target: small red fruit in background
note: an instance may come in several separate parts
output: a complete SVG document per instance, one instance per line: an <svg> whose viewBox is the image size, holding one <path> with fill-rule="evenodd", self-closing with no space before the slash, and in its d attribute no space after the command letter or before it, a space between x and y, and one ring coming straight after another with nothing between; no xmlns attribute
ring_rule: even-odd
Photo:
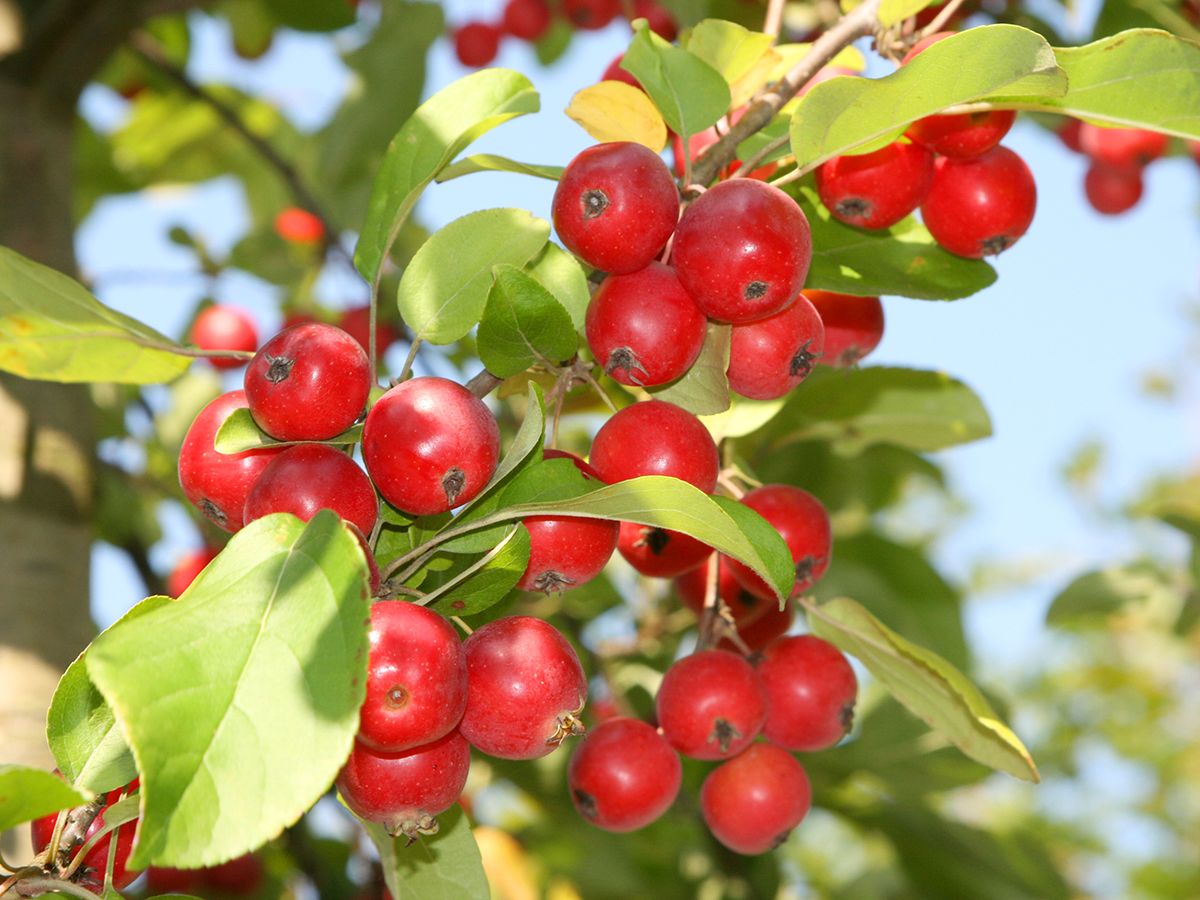
<svg viewBox="0 0 1200 900"><path fill-rule="evenodd" d="M883 229L895 224L913 212L926 197L933 180L934 158L930 151L919 144L895 142L873 152L859 155L835 157L819 167L814 177L821 201L835 218L847 224L870 229Z"/></svg>
<svg viewBox="0 0 1200 900"><path fill-rule="evenodd" d="M435 515L470 501L484 488L494 472L499 459L500 437L497 423L482 401L461 385L440 377L417 377L390 388L372 407L364 425L362 445L363 461L377 489L389 503L412 515Z"/></svg>
<svg viewBox="0 0 1200 900"><path fill-rule="evenodd" d="M248 407L245 392L238 390L221 395L204 407L188 429L179 451L178 468L179 483L187 499L218 527L230 533L238 531L243 525L243 513L246 497L265 468L285 448L275 447L230 454L219 453L214 446L215 436L224 422L235 410Z"/></svg>
<svg viewBox="0 0 1200 900"><path fill-rule="evenodd" d="M883 308L879 298L871 296L857 296L826 291L807 290L803 293L810 301L820 316L824 327L824 354L819 362L836 367L845 367L855 365L876 348L882 337L884 326Z"/></svg>
<svg viewBox="0 0 1200 900"><path fill-rule="evenodd" d="M322 509L330 509L355 526L365 535L371 532L378 513L378 503L374 489L365 472L344 452L326 444L302 444L286 448L265 468L248 494L244 509L243 522L248 523L271 513L288 512L308 522Z"/></svg>
<svg viewBox="0 0 1200 900"><path fill-rule="evenodd" d="M531 42L538 40L550 27L552 19L551 10L544 0L508 0L503 13L503 26L507 33L523 40Z"/></svg>
<svg viewBox="0 0 1200 900"><path fill-rule="evenodd" d="M497 55L501 33L500 29L493 24L482 22L471 22L458 27L454 33L454 46L456 55L462 66L478 68L490 64Z"/></svg>
<svg viewBox="0 0 1200 900"><path fill-rule="evenodd" d="M762 614L743 624L737 623L738 638L750 654L758 652L788 632L795 620L795 604L789 600L781 609L774 600L761 602L767 607ZM718 649L724 649L736 652L743 652L741 647L728 638L723 638L718 644Z"/></svg>
<svg viewBox="0 0 1200 900"><path fill-rule="evenodd" d="M582 730L578 718L587 697L587 681L574 649L555 628L543 620L527 616L513 616L492 621L475 630L464 643L468 672L468 702L459 729L472 745L488 755L508 759L534 759L549 754L568 736Z"/></svg>
<svg viewBox="0 0 1200 900"><path fill-rule="evenodd" d="M681 784L682 768L678 755L650 724L632 718L618 717L605 720L588 733L573 753L569 764L567 777L573 803L581 815L592 824L611 832L628 832L644 827L659 818L673 803Z"/></svg>
<svg viewBox="0 0 1200 900"><path fill-rule="evenodd" d="M706 333L707 320L679 282L673 269L652 260L645 268L626 275L610 275L595 293L587 309L586 331L589 348L606 373L622 384L644 386L664 384L682 376L691 366L700 353Z"/></svg>
<svg viewBox="0 0 1200 900"><path fill-rule="evenodd" d="M364 819L384 825L390 834L411 836L436 831L435 817L451 807L458 799L466 782L470 764L470 744L455 730L435 741L397 754L377 753L356 740L348 760L337 778L337 789L349 808Z"/></svg>
<svg viewBox="0 0 1200 900"><path fill-rule="evenodd" d="M336 325L353 337L362 347L364 352L368 351L370 328L369 322L370 310L369 304L350 308L342 312ZM377 318L375 330L376 340L376 354L380 357L399 337L394 324Z"/></svg>
<svg viewBox="0 0 1200 900"><path fill-rule="evenodd" d="M1200 141L1188 141L1187 144L1189 152L1195 162L1200 166Z"/></svg>
<svg viewBox="0 0 1200 900"><path fill-rule="evenodd" d="M688 207L677 226L671 255L680 281L704 314L716 320L738 324L764 318L782 310L793 301L803 285L811 260L812 248L809 224L796 202L779 189L752 179L724 181L706 191Z"/></svg>
<svg viewBox="0 0 1200 900"><path fill-rule="evenodd" d="M255 893L261 885L265 876L264 865L257 855L250 853L215 866L198 871L202 883L206 886L231 895L246 895Z"/></svg>
<svg viewBox="0 0 1200 900"><path fill-rule="evenodd" d="M326 238L325 229L321 219L307 210L297 207L288 207L279 212L274 221L275 230L279 237L286 241L299 244L314 244Z"/></svg>
<svg viewBox="0 0 1200 900"><path fill-rule="evenodd" d="M385 600L372 603L366 699L361 709L358 741L377 752L396 753L410 750L444 737L458 725L467 703L467 678L466 657L455 629L445 617L429 609L401 600Z"/></svg>
<svg viewBox="0 0 1200 900"><path fill-rule="evenodd" d="M1105 215L1116 215L1127 211L1137 205L1143 193L1143 182L1142 171L1139 167L1125 168L1116 168L1094 161L1087 170L1084 181L1085 194L1091 206L1098 212Z"/></svg>
<svg viewBox="0 0 1200 900"><path fill-rule="evenodd" d="M742 656L723 650L707 650L694 653L677 661L666 671L656 697L656 712L659 725L667 742L679 752L692 758L710 760L731 758L750 745L761 730L767 714L767 700L763 686L755 670Z"/></svg>
<svg viewBox="0 0 1200 900"><path fill-rule="evenodd" d="M817 751L836 745L851 730L857 689L857 679L846 657L833 645L812 635L799 635L777 639L766 647L757 668L768 699L768 713L763 733L774 744L792 751Z"/></svg>
<svg viewBox="0 0 1200 900"><path fill-rule="evenodd" d="M1169 141L1167 135L1149 130L1132 128L1109 128L1081 122L1079 141L1082 151L1095 161L1111 167L1128 169L1142 167L1159 158L1166 152Z"/></svg>
<svg viewBox="0 0 1200 900"><path fill-rule="evenodd" d="M1012 246L1027 230L1035 215L1037 192L1032 173L1019 155L1006 147L1000 146L979 157L967 160L940 158L936 161L933 185L921 208L924 224L943 248L959 256L975 258L998 254Z"/></svg>
<svg viewBox="0 0 1200 900"><path fill-rule="evenodd" d="M607 27L620 12L620 0L563 0L561 8L563 16L575 27L584 30L599 30Z"/></svg>
<svg viewBox="0 0 1200 900"><path fill-rule="evenodd" d="M788 752L768 743L757 743L739 756L719 766L708 775L701 788L700 799L702 815L710 831L723 845L736 852L747 855L761 854L780 846L808 812L811 804L811 785L803 768Z"/></svg>
<svg viewBox="0 0 1200 900"><path fill-rule="evenodd" d="M674 41L678 32L678 27L674 17L670 11L653 0L635 0L633 19L645 18L650 30L667 41Z"/></svg>
<svg viewBox="0 0 1200 900"><path fill-rule="evenodd" d="M719 459L716 445L707 429L694 415L671 403L653 400L635 403L618 411L601 426L593 441L589 461L605 482L610 484L645 475L660 475L678 478L709 494L715 488L719 469Z"/></svg>
<svg viewBox="0 0 1200 900"><path fill-rule="evenodd" d="M717 595L727 606L739 629L761 617L777 605L776 601L764 600L742 587L733 576L727 565L720 565L717 586ZM708 581L708 565L702 565L675 578L674 588L682 604L692 610L698 618L702 616Z"/></svg>
<svg viewBox="0 0 1200 900"><path fill-rule="evenodd" d="M214 304L201 311L192 326L192 341L201 349L211 351L230 350L254 352L258 345L258 331L253 319L241 309L228 305ZM236 358L209 357L208 362L218 369L234 369L245 365L248 360Z"/></svg>
<svg viewBox="0 0 1200 900"><path fill-rule="evenodd" d="M553 197L552 216L555 229L567 248L593 267L614 274L626 274L642 269L656 257L673 233L678 216L679 196L670 172L660 157L645 146L630 142L613 142L595 145L581 152L566 167Z"/></svg>
<svg viewBox="0 0 1200 900"><path fill-rule="evenodd" d="M633 75L621 67L625 55L623 51L615 57L604 70L600 80L613 80L622 82L641 90L643 89L641 85Z"/></svg>
<svg viewBox="0 0 1200 900"><path fill-rule="evenodd" d="M788 547L795 565L796 579L791 594L793 598L807 590L823 576L829 564L832 548L831 528L828 514L821 502L804 490L787 484L766 484L745 494L741 502L757 512L780 533ZM723 560L739 583L765 600L774 601L776 597L764 580L748 567L733 558Z"/></svg>
<svg viewBox="0 0 1200 900"><path fill-rule="evenodd" d="M216 548L206 547L200 550L191 552L181 557L167 577L166 587L169 595L178 598L183 593L210 562L215 559L219 552Z"/></svg>
<svg viewBox="0 0 1200 900"><path fill-rule="evenodd" d="M756 322L733 326L727 376L730 388L742 396L759 400L767 400L782 397L806 379L825 352L824 328L820 314L803 294L782 312Z"/></svg>
<svg viewBox="0 0 1200 900"><path fill-rule="evenodd" d="M1084 152L1080 140L1083 123L1077 119L1066 117L1056 129L1056 133L1063 144L1069 149L1078 153Z"/></svg>
<svg viewBox="0 0 1200 900"><path fill-rule="evenodd" d="M701 566L711 555L712 548L690 536L676 531L629 522L621 522L617 547L624 559L638 572L649 577L672 578Z"/></svg>
<svg viewBox="0 0 1200 900"><path fill-rule="evenodd" d="M276 439L283 441L325 440L337 436L352 426L365 408L371 385L370 366L365 353L354 338L335 326L317 323L290 326L272 337L255 355L245 373L244 384L249 409L259 427Z"/></svg>
<svg viewBox="0 0 1200 900"><path fill-rule="evenodd" d="M113 857L113 887L118 890L125 888L140 876L140 871L130 871L126 867L132 849L137 823L136 819L119 826L89 850L72 880L81 887L96 891L103 890L110 853ZM120 800L122 795L130 793L137 789L139 781L136 777L130 784L107 793L103 808L93 820L84 835L85 842L103 829L105 825L105 812ZM31 835L34 852L39 853L48 847L53 835L58 812L34 820L31 824ZM56 768L55 774L60 774Z"/></svg>

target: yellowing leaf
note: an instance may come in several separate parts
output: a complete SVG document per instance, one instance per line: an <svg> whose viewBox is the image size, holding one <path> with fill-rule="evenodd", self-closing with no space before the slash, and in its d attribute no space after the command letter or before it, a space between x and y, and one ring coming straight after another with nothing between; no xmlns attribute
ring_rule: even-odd
<svg viewBox="0 0 1200 900"><path fill-rule="evenodd" d="M661 115L644 92L625 83L605 80L585 88L576 93L565 113L580 125L590 135L601 142L632 141L659 152L665 147L667 139L667 127Z"/></svg>

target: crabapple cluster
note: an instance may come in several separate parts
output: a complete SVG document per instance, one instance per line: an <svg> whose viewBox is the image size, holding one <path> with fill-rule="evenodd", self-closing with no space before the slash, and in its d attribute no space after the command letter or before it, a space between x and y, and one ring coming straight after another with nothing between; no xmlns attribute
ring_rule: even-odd
<svg viewBox="0 0 1200 900"><path fill-rule="evenodd" d="M141 872L127 868L127 862L132 851L136 828L136 820L127 821L100 838L88 849L87 842L106 832L105 814L117 802L137 790L139 782L136 778L129 784L111 791L104 795L102 804L86 829L79 845L68 847L59 844L55 855L60 860L69 859L66 870L57 873L60 878L71 880L83 888L94 891L103 891L107 867L112 863L112 884L116 890L129 886ZM34 851L39 854L48 850L53 840L59 813L52 813L31 822L31 838ZM57 865L53 860L47 860L47 865Z"/></svg>

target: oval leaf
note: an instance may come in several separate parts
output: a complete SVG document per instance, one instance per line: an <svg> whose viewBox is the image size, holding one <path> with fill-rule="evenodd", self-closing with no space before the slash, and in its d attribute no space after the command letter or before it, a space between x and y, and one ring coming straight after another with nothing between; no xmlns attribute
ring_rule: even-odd
<svg viewBox="0 0 1200 900"><path fill-rule="evenodd" d="M729 363L731 326L715 323L709 323L701 352L692 366L682 377L663 387L649 390L655 399L671 402L697 415L713 415L725 411L730 406L730 392L726 372Z"/></svg>
<svg viewBox="0 0 1200 900"><path fill-rule="evenodd" d="M547 244L539 256L527 266L527 271L551 293L567 311L577 332L583 333L585 326L586 311L591 297L587 276L577 259L552 242Z"/></svg>
<svg viewBox="0 0 1200 900"><path fill-rule="evenodd" d="M508 527L508 535L483 556L472 561L468 557L450 569L428 577L422 583L422 589L429 592L424 604L435 604L438 611L446 615L471 615L484 611L500 601L513 591L524 574L530 559L531 539L528 531L522 524Z"/></svg>
<svg viewBox="0 0 1200 900"><path fill-rule="evenodd" d="M405 837L391 838L379 824L363 821L363 825L378 851L386 883L393 896L407 900L488 900L491 895L479 850L462 808L457 805L438 816L439 829L437 835L420 837L410 845Z"/></svg>
<svg viewBox="0 0 1200 900"><path fill-rule="evenodd" d="M268 447L289 446L298 443L322 443L339 446L357 443L361 440L362 425L356 425L339 435L327 441L311 442L279 441L260 429L247 408L241 408L233 411L222 424L214 438L214 446L218 452L229 454Z"/></svg>
<svg viewBox="0 0 1200 900"><path fill-rule="evenodd" d="M17 825L40 818L46 815L85 804L90 798L53 773L39 769L18 765L0 765L0 833Z"/></svg>
<svg viewBox="0 0 1200 900"><path fill-rule="evenodd" d="M765 33L751 31L736 23L720 19L705 19L694 26L687 35L685 48L722 75L731 87L760 64L771 49L774 39Z"/></svg>
<svg viewBox="0 0 1200 900"><path fill-rule="evenodd" d="M645 92L623 82L604 80L581 90L575 94L565 112L591 136L600 142L629 141L639 143L658 153L665 147L667 140L667 128L662 116Z"/></svg>
<svg viewBox="0 0 1200 900"><path fill-rule="evenodd" d="M553 181L558 181L563 171L563 167L557 166L522 163L502 156L490 154L479 154L469 156L459 160L441 171L436 178L437 183L442 183L465 175L488 171L527 175Z"/></svg>
<svg viewBox="0 0 1200 900"><path fill-rule="evenodd" d="M500 264L523 265L541 251L549 237L549 223L521 209L487 209L468 214L450 223L432 235L414 255L399 284L397 299L401 314L416 338L435 344L449 344L461 339L477 324L482 316L492 282L492 267Z"/></svg>
<svg viewBox="0 0 1200 900"><path fill-rule="evenodd" d="M114 710L133 751L141 774L142 814L132 866L205 867L255 849L298 819L329 787L351 749L365 688L369 586L365 559L356 539L335 514L325 509L306 525L288 514L274 514L255 521L232 537L226 548L178 600L109 630L94 643L86 658L88 672Z"/></svg>
<svg viewBox="0 0 1200 900"><path fill-rule="evenodd" d="M571 317L555 297L534 278L514 266L504 265L496 267L477 335L478 354L488 371L501 378L509 377L524 371L538 362L546 362L555 365L572 357L577 350L578 340Z"/></svg>

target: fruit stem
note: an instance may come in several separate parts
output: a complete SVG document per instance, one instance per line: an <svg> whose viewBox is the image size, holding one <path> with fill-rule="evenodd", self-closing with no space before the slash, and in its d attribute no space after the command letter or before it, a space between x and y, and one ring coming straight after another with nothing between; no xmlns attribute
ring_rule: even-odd
<svg viewBox="0 0 1200 900"><path fill-rule="evenodd" d="M763 31L777 41L779 35L782 21L783 8L785 4L785 0L769 0L764 20Z"/></svg>
<svg viewBox="0 0 1200 900"><path fill-rule="evenodd" d="M775 152L788 146L790 139L790 134L785 133L772 140L740 165L738 169L733 172L729 179L743 178L747 177L758 168L767 157Z"/></svg>
<svg viewBox="0 0 1200 900"><path fill-rule="evenodd" d="M484 369L478 373L466 382L465 386L472 394L481 399L501 384L503 380Z"/></svg>
<svg viewBox="0 0 1200 900"><path fill-rule="evenodd" d="M950 2L946 3L936 17L920 31L916 35L917 41L940 31L943 27L958 10L964 0L950 0Z"/></svg>
<svg viewBox="0 0 1200 900"><path fill-rule="evenodd" d="M696 649L697 652L711 648L715 643L716 622L719 617L719 609L720 599L718 595L720 553L713 552L706 564L706 576L704 602L701 613L701 627Z"/></svg>
<svg viewBox="0 0 1200 900"><path fill-rule="evenodd" d="M21 880L14 885L19 896L34 897L47 893L54 892L80 898L84 900L97 900L98 895L74 883L51 878L30 878Z"/></svg>
<svg viewBox="0 0 1200 900"><path fill-rule="evenodd" d="M418 337L414 337L410 346L409 352L406 358L400 373L393 383L397 384L406 380L410 377L413 364L422 343L422 339ZM372 336L374 333L374 326L372 323ZM371 308L374 309L374 303Z"/></svg>

